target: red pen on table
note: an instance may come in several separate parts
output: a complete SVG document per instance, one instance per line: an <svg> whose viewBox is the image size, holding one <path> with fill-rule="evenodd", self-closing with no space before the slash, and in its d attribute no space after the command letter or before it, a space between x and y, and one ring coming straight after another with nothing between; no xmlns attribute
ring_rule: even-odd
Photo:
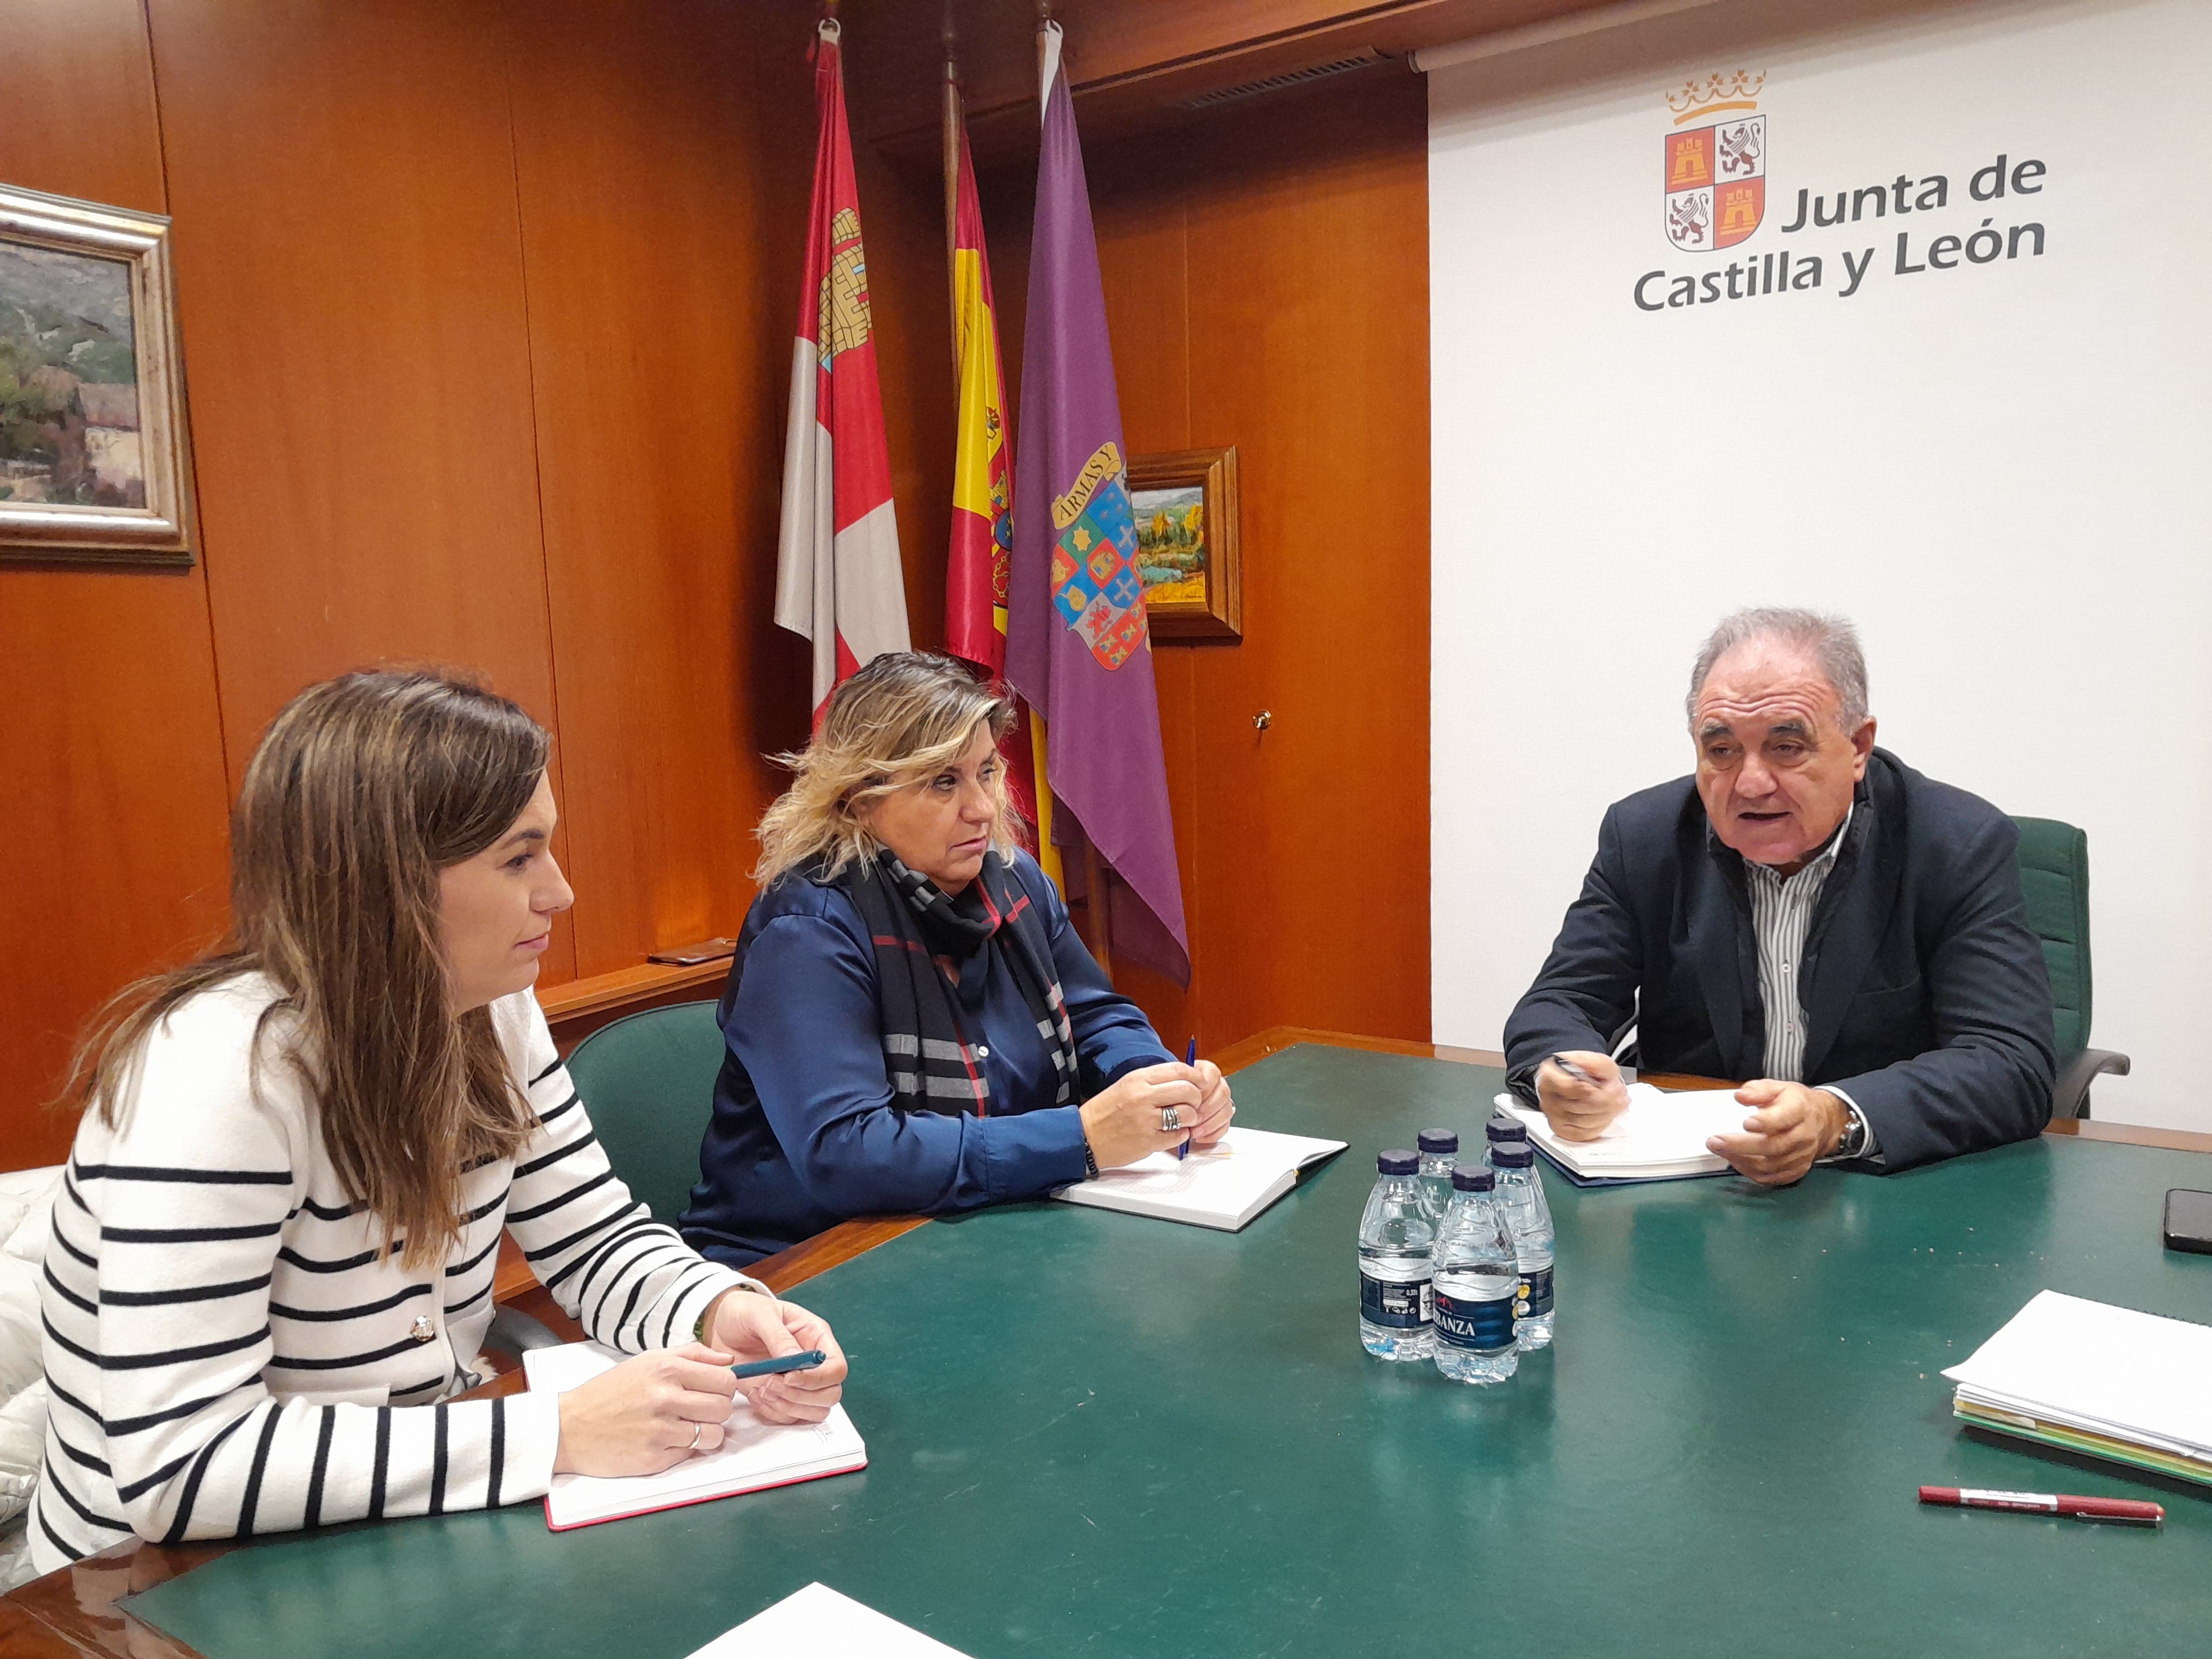
<svg viewBox="0 0 2212 1659"><path fill-rule="evenodd" d="M2152 1502L2053 1494L1921 1486L1917 1491L1922 1504L2049 1515L2084 1520L2112 1521L2155 1526L2162 1522L2165 1514L2162 1505Z"/></svg>

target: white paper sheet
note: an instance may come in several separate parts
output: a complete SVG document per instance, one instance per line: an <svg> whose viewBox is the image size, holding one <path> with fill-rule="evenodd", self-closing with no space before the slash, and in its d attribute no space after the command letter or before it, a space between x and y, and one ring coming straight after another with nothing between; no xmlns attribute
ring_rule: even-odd
<svg viewBox="0 0 2212 1659"><path fill-rule="evenodd" d="M966 1659L962 1654L818 1583L811 1583L693 1652L688 1659Z"/></svg>

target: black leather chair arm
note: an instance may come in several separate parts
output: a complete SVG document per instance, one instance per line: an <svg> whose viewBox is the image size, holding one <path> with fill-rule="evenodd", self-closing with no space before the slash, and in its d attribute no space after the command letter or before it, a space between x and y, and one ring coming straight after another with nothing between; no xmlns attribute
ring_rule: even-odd
<svg viewBox="0 0 2212 1659"><path fill-rule="evenodd" d="M501 1305L495 1310L483 1340L484 1348L518 1358L528 1350L561 1346L563 1340L537 1318L512 1306Z"/></svg>
<svg viewBox="0 0 2212 1659"><path fill-rule="evenodd" d="M2088 1092L2092 1079L2100 1073L2126 1075L2131 1071L2131 1059L2124 1054L2092 1048L2084 1050L2061 1070L2053 1090L2053 1118L2087 1118L2090 1116Z"/></svg>

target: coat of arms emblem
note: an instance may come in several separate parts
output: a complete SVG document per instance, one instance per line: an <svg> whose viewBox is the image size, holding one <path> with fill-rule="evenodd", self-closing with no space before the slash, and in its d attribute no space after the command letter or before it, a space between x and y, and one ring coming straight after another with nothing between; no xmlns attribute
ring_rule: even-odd
<svg viewBox="0 0 2212 1659"><path fill-rule="evenodd" d="M1763 218L1766 169L1766 118L1762 114L1733 112L1755 109L1756 104L1741 94L1758 88L1740 71L1730 82L1717 74L1706 88L1693 83L1669 97L1670 105L1685 109L1678 121L1729 110L1729 116L1664 136L1664 228L1670 244L1688 252L1717 252L1741 243L1756 231Z"/></svg>
<svg viewBox="0 0 2212 1659"><path fill-rule="evenodd" d="M1110 439L1090 457L1070 490L1051 504L1056 535L1049 566L1052 603L1066 625L1082 637L1103 668L1118 669L1133 650L1149 644L1143 585L1134 563L1137 543L1121 453Z"/></svg>

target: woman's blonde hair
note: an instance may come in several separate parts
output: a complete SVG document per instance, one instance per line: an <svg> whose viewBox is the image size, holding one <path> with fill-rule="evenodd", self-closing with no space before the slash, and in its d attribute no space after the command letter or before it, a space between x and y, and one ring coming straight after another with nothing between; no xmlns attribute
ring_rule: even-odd
<svg viewBox="0 0 2212 1659"><path fill-rule="evenodd" d="M462 1173L478 1161L512 1157L528 1139L533 1115L514 1082L485 1007L454 1016L440 930L440 872L498 842L528 804L545 769L550 739L518 706L464 678L432 672L354 672L301 691L270 725L249 765L232 819L232 933L211 955L126 987L95 1018L80 1044L60 1103L98 1110L111 1127L132 1091L137 1060L154 1027L193 994L257 970L279 992L257 1027L252 1070L257 1086L271 1019L290 1017L280 1059L302 1077L345 1195L383 1221L386 1247L401 1239L401 1261L416 1271L444 1260L460 1236Z"/></svg>
<svg viewBox="0 0 2212 1659"><path fill-rule="evenodd" d="M994 741L1003 738L1016 720L1012 704L1000 687L980 683L956 659L939 653L909 652L881 654L836 689L816 736L804 751L770 757L795 774L792 785L766 811L757 831L763 848L753 878L763 890L802 866L819 879L832 879L853 865L872 862L882 845L860 820L863 808L901 789L924 782L957 763L981 727L988 726ZM1001 769L988 785L998 810L991 842L1002 856L1010 856L1022 839L1021 820L1012 802Z"/></svg>

